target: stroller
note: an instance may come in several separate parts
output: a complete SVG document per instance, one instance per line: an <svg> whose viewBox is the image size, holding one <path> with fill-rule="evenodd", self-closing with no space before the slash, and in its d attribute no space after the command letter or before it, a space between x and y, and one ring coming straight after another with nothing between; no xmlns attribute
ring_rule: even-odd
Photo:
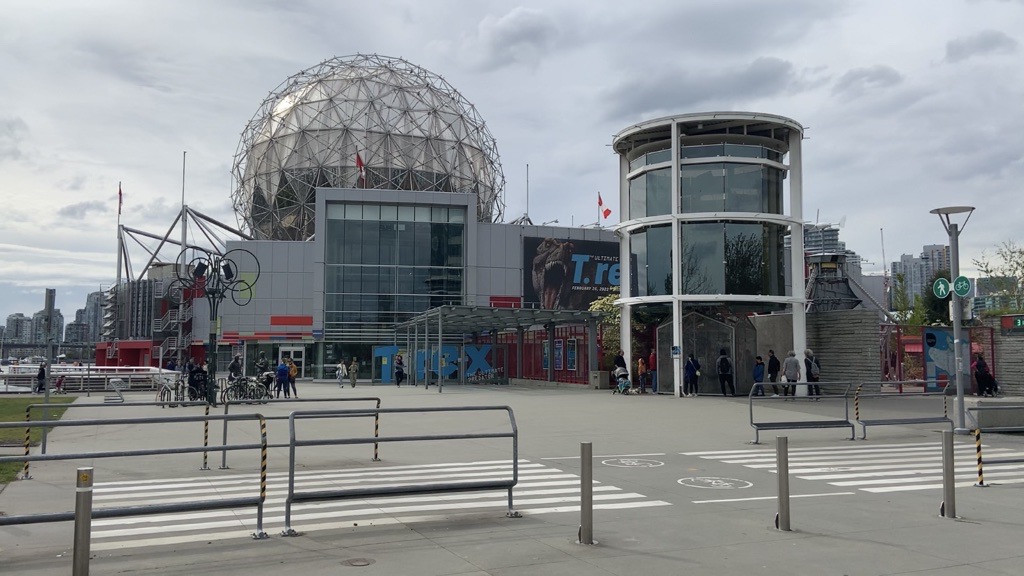
<svg viewBox="0 0 1024 576"><path fill-rule="evenodd" d="M612 373L615 378L615 386L613 389L613 394L617 393L625 395L626 394L634 394L635 392L632 386L628 371L621 367L619 367Z"/></svg>

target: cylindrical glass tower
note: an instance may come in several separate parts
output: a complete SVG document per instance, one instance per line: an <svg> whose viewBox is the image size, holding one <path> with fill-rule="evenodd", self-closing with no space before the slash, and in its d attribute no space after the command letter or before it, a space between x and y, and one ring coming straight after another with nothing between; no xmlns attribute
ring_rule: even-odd
<svg viewBox="0 0 1024 576"><path fill-rule="evenodd" d="M616 229L622 239L622 261L629 277L622 282L623 328L622 341L628 347L631 312L637 306L671 308L673 331L673 369L678 394L680 368L681 318L691 309L726 308L730 314L766 313L793 307L794 349L802 351L805 338L803 266L792 266L790 284L799 288L787 294L783 237L794 231L791 247L793 263L803 262L801 160L802 125L782 116L743 112L721 112L678 115L639 123L617 133L612 143L620 158L620 208L624 218ZM784 183L788 179L788 215Z"/></svg>

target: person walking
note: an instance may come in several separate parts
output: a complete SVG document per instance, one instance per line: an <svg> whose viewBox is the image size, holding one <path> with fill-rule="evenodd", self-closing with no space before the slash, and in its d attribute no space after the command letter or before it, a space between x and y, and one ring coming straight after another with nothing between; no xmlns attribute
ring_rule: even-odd
<svg viewBox="0 0 1024 576"><path fill-rule="evenodd" d="M643 357L640 357L637 361L637 374L639 390L641 394L645 393L648 376L646 363Z"/></svg>
<svg viewBox="0 0 1024 576"><path fill-rule="evenodd" d="M753 396L765 396L764 388L763 384L765 375L765 365L761 356L756 356L752 375L753 377L754 385Z"/></svg>
<svg viewBox="0 0 1024 576"><path fill-rule="evenodd" d="M404 361L402 355L399 354L395 356L394 365L394 371L396 384L399 388L405 377L405 370Z"/></svg>
<svg viewBox="0 0 1024 576"><path fill-rule="evenodd" d="M821 396L819 381L820 381L820 367L811 349L804 350L804 361L806 372L806 377L808 384L808 392L809 396ZM816 401L821 398L815 398Z"/></svg>
<svg viewBox="0 0 1024 576"><path fill-rule="evenodd" d="M296 384L296 380L298 373L298 367L291 358L287 358L287 362L289 370L289 384L291 388L292 394L295 398L298 398ZM286 397L288 397L288 392L286 388Z"/></svg>
<svg viewBox="0 0 1024 576"><path fill-rule="evenodd" d="M357 382L359 367L359 363L357 358L353 357L351 362L348 367L348 373L351 387L355 387Z"/></svg>
<svg viewBox="0 0 1024 576"><path fill-rule="evenodd" d="M348 376L348 372L347 367L343 360L337 364L336 369L336 376L338 383L339 388L343 388L344 381Z"/></svg>
<svg viewBox="0 0 1024 576"><path fill-rule="evenodd" d="M289 370L287 365L282 358L276 369L276 373L275 394L276 398L280 398L283 389L286 398L288 398L289 386L288 382Z"/></svg>
<svg viewBox="0 0 1024 576"><path fill-rule="evenodd" d="M783 377L787 383L795 383L800 380L801 372L800 362L796 357L795 350L790 350L787 355L782 364L782 371ZM788 396L792 395L795 397L797 386L783 383L783 396Z"/></svg>
<svg viewBox="0 0 1024 576"><path fill-rule="evenodd" d="M657 393L658 389L657 374L657 361L655 352L655 348L652 347L647 361L647 367L652 390L652 393Z"/></svg>
<svg viewBox="0 0 1024 576"><path fill-rule="evenodd" d="M700 375L700 364L691 352L684 366L683 391L682 397L697 397L698 379Z"/></svg>
<svg viewBox="0 0 1024 576"><path fill-rule="evenodd" d="M32 393L39 394L44 393L46 388L46 362L40 362L39 368L36 377L36 385Z"/></svg>
<svg viewBox="0 0 1024 576"><path fill-rule="evenodd" d="M767 370L769 381L771 385L773 393L773 397L778 397L778 386L775 384L778 380L779 373L781 369L781 364L774 352L771 348L769 351L769 359L767 365Z"/></svg>
<svg viewBox="0 0 1024 576"><path fill-rule="evenodd" d="M720 350L720 355L716 362L716 368L718 375L721 391L723 396L736 396L735 388L733 380L732 362L727 353L727 350L724 348ZM727 386L728 384L729 394L727 394Z"/></svg>

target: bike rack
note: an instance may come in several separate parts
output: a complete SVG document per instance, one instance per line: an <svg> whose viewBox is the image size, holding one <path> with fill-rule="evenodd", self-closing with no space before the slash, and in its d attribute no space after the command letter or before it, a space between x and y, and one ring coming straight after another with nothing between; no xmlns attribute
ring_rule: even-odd
<svg viewBox="0 0 1024 576"><path fill-rule="evenodd" d="M463 406L458 407L400 408L369 410L347 410L295 411L289 417L289 456L288 493L285 503L285 527L281 536L299 536L298 532L291 527L291 509L293 503L384 496L508 489L508 510L506 516L511 518L522 516L513 507L513 488L518 482L518 431L513 411L509 406ZM512 475L510 479L487 481L436 483L414 485L410 484L302 492L295 492L296 447L329 446L371 443L477 439L509 437L512 441ZM464 412L470 411L505 411L509 417L510 432L420 435L362 438L320 438L308 440L299 440L296 435L295 420L307 418L342 418L366 416L378 413L405 414L419 413Z"/></svg>

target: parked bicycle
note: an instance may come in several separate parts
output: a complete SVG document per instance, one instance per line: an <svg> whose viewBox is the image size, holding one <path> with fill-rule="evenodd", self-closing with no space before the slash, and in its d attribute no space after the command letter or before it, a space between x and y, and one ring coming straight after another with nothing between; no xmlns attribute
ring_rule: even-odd
<svg viewBox="0 0 1024 576"><path fill-rule="evenodd" d="M265 385L255 378L242 376L234 379L229 379L226 387L222 390L221 397L222 402L230 402L235 403L239 402L250 403L265 403L272 398L271 392Z"/></svg>
<svg viewBox="0 0 1024 576"><path fill-rule="evenodd" d="M157 402L167 403L168 407L177 407L179 402L183 402L183 390L184 384L181 378L160 377L161 385L157 394Z"/></svg>

